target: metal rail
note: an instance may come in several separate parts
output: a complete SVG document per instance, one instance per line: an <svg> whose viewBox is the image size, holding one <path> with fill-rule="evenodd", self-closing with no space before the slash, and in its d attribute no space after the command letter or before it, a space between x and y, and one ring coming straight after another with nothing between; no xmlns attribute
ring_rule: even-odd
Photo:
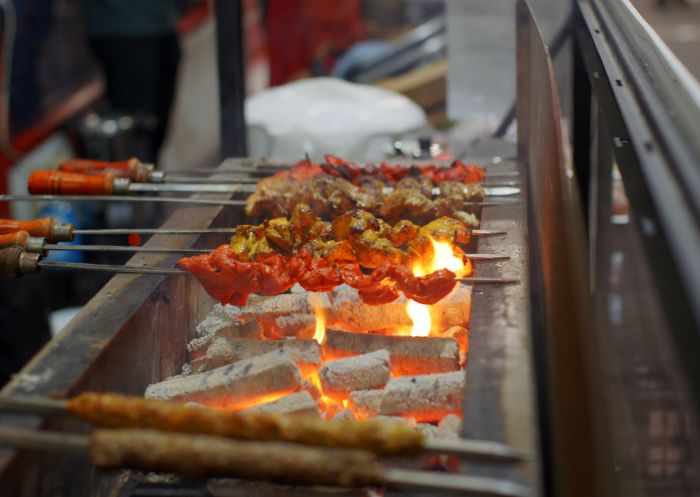
<svg viewBox="0 0 700 497"><path fill-rule="evenodd" d="M592 0L578 2L576 37L590 81L590 86L611 138L615 158L621 172L636 227L678 350L684 360L685 369L694 391L696 402L700 404L700 363L697 359L700 348L700 197L700 142L697 138L697 124L700 120L700 87L688 72L627 0L616 2ZM586 111L579 107L575 112Z"/></svg>

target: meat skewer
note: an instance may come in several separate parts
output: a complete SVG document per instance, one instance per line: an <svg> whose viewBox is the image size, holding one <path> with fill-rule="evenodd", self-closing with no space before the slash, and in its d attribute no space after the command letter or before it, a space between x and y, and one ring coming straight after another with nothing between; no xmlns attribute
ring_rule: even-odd
<svg viewBox="0 0 700 497"><path fill-rule="evenodd" d="M60 262L47 261L41 260L41 254L27 252L17 246L0 249L0 276L13 278L38 272L42 268L83 270L118 273L167 276L168 275L190 275L190 272L176 268L154 267L145 267L118 265ZM490 278L469 277L465 278L454 278L455 282L474 284L517 284L521 280L509 278Z"/></svg>
<svg viewBox="0 0 700 497"><path fill-rule="evenodd" d="M98 430L87 436L8 429L0 429L0 443L24 449L44 450L79 455L89 455L92 464L101 469L108 470L127 468L163 472L172 472L191 477L229 477L305 485L323 485L344 487L391 486L437 490L450 490L472 495L507 497L531 497L532 489L505 480L440 473L437 479L430 472L383 468L374 454L361 450L306 447L292 444L271 442L263 443L228 440L212 436L168 433L146 430Z"/></svg>
<svg viewBox="0 0 700 497"><path fill-rule="evenodd" d="M144 164L134 157L125 161L111 162L98 161L86 159L71 159L63 161L58 167L58 171L90 175L111 173L120 177L124 177L136 182L151 182L155 183L168 182L201 182L201 176L214 174L221 175L239 175L232 177L241 182L256 182L260 176L265 176L280 172L289 171L294 166L267 164L256 164L251 167L240 166L199 169L191 169L160 171L155 170L153 164ZM519 176L518 172L486 172L484 176L490 178L499 177L507 178ZM371 173L372 169L352 167L357 170ZM396 169L402 169L406 166L392 166ZM328 167L335 167L330 164L323 164ZM334 162L343 161L338 159Z"/></svg>
<svg viewBox="0 0 700 497"><path fill-rule="evenodd" d="M173 402L125 396L117 394L85 392L68 401L33 397L0 397L0 412L27 413L49 416L60 415L71 415L105 428L139 428L188 433L206 434L238 439L265 441L275 440L317 446L363 449L381 455L414 455L420 453L445 454L468 458L514 461L526 460L525 454L501 443L473 440L443 440L425 439L421 432L404 423L386 420L338 420L328 421L317 418L302 418L266 413L238 412L203 408L192 408Z"/></svg>
<svg viewBox="0 0 700 497"><path fill-rule="evenodd" d="M58 201L82 201L151 203L167 203L186 204L210 206L246 206L246 200L238 199L229 200L225 199L220 200L194 197L174 197L152 196L124 196L102 195L38 195L16 194L0 194L0 201L11 202L35 202ZM507 204L520 202L515 199L500 199L499 201L465 202L464 205L468 207L495 207Z"/></svg>
<svg viewBox="0 0 700 497"><path fill-rule="evenodd" d="M244 227L224 228L217 228L198 230L136 229L111 229L83 230L75 229L74 225L57 222L53 217L45 217L27 221L18 221L10 219L0 219L0 248L5 248L11 246L19 246L29 252L43 253L51 249L57 250L130 252L179 253L200 254L208 252L212 249L179 249L148 247L132 247L105 245L52 245L61 241L72 241L75 235L85 234L104 235L166 234L228 233L234 235ZM509 259L509 257L495 254L465 254L464 257L477 261L496 261ZM475 230L479 235L498 234L503 233L484 230ZM406 224L404 228L409 228L411 224Z"/></svg>

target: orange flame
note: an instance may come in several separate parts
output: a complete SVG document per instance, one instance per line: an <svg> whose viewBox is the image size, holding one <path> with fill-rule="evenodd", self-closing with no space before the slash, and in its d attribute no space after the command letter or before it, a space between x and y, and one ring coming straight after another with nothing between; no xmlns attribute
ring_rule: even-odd
<svg viewBox="0 0 700 497"><path fill-rule="evenodd" d="M454 246L450 242L442 241L437 241L431 237L429 239L432 246L432 254L425 254L422 260L418 261L411 267L412 271L415 276L425 276L441 269L447 269L455 273L457 277L464 277L471 273L471 266L470 262L462 257L455 255L456 251L461 252L459 248ZM432 322L428 306L411 300L407 303L406 311L412 322L412 328L409 336L418 337L430 336Z"/></svg>
<svg viewBox="0 0 700 497"><path fill-rule="evenodd" d="M318 298L314 298L314 312L316 321L315 324L315 330L313 338L315 340L321 345L323 345L325 341L326 337L326 322L324 313Z"/></svg>

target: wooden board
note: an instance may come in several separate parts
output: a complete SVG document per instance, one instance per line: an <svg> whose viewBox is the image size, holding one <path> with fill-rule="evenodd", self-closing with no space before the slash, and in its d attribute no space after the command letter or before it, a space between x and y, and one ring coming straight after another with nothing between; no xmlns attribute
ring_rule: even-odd
<svg viewBox="0 0 700 497"><path fill-rule="evenodd" d="M594 413L591 408L590 363L586 361L589 331L588 261L582 212L572 165L562 133L560 106L551 58L527 3L519 0L516 7L517 39L517 90L518 156L527 169L529 200L528 221L532 295L531 312L542 392L538 400L543 404L542 415L548 424L545 441L549 444L543 451L551 457L547 461L554 495L595 496L593 468L595 456L591 426Z"/></svg>

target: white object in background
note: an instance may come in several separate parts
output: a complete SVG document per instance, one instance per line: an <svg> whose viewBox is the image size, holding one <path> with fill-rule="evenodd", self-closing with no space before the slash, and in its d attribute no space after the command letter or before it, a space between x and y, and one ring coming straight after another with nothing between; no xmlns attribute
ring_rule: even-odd
<svg viewBox="0 0 700 497"><path fill-rule="evenodd" d="M65 327L80 311L83 307L69 307L50 312L49 318L52 337L56 337Z"/></svg>
<svg viewBox="0 0 700 497"><path fill-rule="evenodd" d="M64 131L57 131L43 141L12 166L8 173L8 189L10 194L27 194L27 178L34 171L42 169L56 169L62 161L74 157L74 151ZM33 219L43 205L35 202L12 202L10 212L13 219Z"/></svg>
<svg viewBox="0 0 700 497"><path fill-rule="evenodd" d="M313 78L298 81L266 90L247 99L245 108L250 156L269 156L282 160L297 161L307 153L315 160L321 160L324 154L330 153L355 160L376 161L384 158L387 148L401 135L417 131L426 126L426 115L416 103L400 94L372 86L356 84L333 78Z"/></svg>

